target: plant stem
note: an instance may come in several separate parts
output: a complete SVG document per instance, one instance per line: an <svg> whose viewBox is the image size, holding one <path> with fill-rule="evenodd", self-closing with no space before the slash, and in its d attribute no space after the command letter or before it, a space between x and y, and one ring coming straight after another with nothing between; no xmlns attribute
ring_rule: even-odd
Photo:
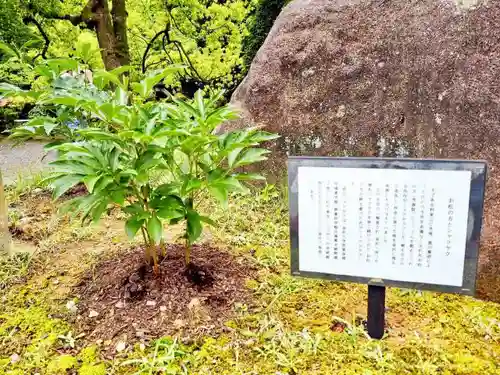
<svg viewBox="0 0 500 375"><path fill-rule="evenodd" d="M145 246L145 257L146 263L150 264L151 256L149 249L150 245L150 241L148 237L147 231L145 230L144 226L141 226L141 230Z"/></svg>
<svg viewBox="0 0 500 375"><path fill-rule="evenodd" d="M189 237L188 228L188 224L186 221L186 225L185 240L186 238L185 247L185 267L189 266L190 262L191 254L191 243ZM191 194L191 197L187 199L186 204L189 210L193 210L193 194Z"/></svg>
<svg viewBox="0 0 500 375"><path fill-rule="evenodd" d="M167 254L166 249L166 245L164 239L162 238L160 242L160 246L162 251L162 256L165 258Z"/></svg>
<svg viewBox="0 0 500 375"><path fill-rule="evenodd" d="M152 254L153 262L153 272L155 276L158 276L159 274L158 255L157 251L156 246L152 244L150 249Z"/></svg>
<svg viewBox="0 0 500 375"><path fill-rule="evenodd" d="M191 245L188 238L186 238L185 251L185 265L186 267L189 266L190 262L191 250Z"/></svg>

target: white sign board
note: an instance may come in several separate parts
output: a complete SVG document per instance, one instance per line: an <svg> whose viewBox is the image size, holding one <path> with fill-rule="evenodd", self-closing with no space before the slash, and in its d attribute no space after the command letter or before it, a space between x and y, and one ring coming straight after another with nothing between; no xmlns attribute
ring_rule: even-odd
<svg viewBox="0 0 500 375"><path fill-rule="evenodd" d="M414 282L458 286L462 285L471 176L471 171L410 170L384 169L299 167L298 172L300 270L312 272L330 273Z"/></svg>
<svg viewBox="0 0 500 375"><path fill-rule="evenodd" d="M474 292L483 203L486 166L485 162L405 159L330 158L294 157L289 160L290 207L293 274L311 277L330 278L362 282L432 289L470 294Z"/></svg>

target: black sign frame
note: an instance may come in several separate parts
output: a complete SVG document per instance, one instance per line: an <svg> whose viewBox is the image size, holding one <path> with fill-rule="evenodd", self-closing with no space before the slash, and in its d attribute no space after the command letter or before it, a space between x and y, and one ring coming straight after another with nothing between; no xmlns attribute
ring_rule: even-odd
<svg viewBox="0 0 500 375"><path fill-rule="evenodd" d="M291 257L291 273L295 276L350 282L386 287L390 286L394 287L471 295L476 295L476 279L478 264L480 237L482 223L487 167L486 161L431 159L374 158L327 157L293 156L288 158L288 177L290 220ZM368 277L331 274L317 272L301 271L299 263L299 236L298 187L297 177L299 167L350 168L372 168L422 170L448 170L471 171L471 179L468 223L463 280L462 286L455 286L370 278Z"/></svg>

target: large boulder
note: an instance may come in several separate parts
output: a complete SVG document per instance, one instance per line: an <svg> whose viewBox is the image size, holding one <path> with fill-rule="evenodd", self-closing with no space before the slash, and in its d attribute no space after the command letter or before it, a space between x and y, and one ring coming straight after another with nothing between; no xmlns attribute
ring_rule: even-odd
<svg viewBox="0 0 500 375"><path fill-rule="evenodd" d="M498 208L500 172L500 0L294 0L283 10L256 57L246 78L235 92L231 100L243 113L242 120L228 125L235 127L258 125L283 136L273 147L273 156L265 168L276 176L284 174L286 154L365 156L408 156L413 157L487 159L490 170L481 253L480 292L482 296L500 301L500 212Z"/></svg>

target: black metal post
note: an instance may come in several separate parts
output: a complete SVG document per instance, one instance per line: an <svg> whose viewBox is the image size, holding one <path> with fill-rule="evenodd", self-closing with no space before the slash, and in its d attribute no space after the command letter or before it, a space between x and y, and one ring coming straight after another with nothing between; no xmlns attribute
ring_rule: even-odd
<svg viewBox="0 0 500 375"><path fill-rule="evenodd" d="M368 302L367 325L368 333L371 338L377 339L381 339L384 334L385 322L385 294L386 288L382 286L368 285Z"/></svg>

